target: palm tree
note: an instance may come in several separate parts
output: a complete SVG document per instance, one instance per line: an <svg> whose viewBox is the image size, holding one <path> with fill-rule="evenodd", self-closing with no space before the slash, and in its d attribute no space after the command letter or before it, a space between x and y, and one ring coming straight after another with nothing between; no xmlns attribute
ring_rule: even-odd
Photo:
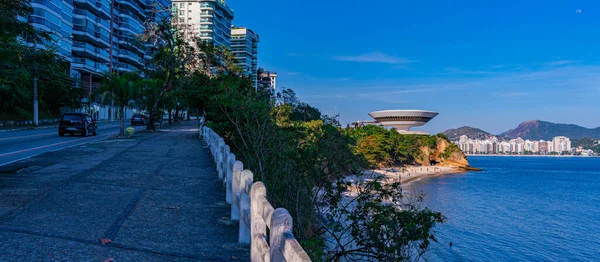
<svg viewBox="0 0 600 262"><path fill-rule="evenodd" d="M137 92L137 87L136 82L139 77L135 74L131 73L120 75L114 72L112 73L108 73L104 76L99 89L95 92L103 95L103 97L111 97L114 101L115 105L119 107L121 112L119 136L124 136L125 124L125 107L129 105L131 100L133 100Z"/></svg>

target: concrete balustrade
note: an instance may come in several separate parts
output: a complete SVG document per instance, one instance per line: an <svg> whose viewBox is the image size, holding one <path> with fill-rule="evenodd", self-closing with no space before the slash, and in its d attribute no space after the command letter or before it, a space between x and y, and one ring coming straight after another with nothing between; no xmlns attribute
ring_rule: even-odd
<svg viewBox="0 0 600 262"><path fill-rule="evenodd" d="M267 190L263 182L253 182L254 176L250 170L245 170L242 162L237 160L235 155L230 152L230 148L221 137L208 127L203 127L200 134L207 144L216 166L218 175L226 189L226 201L231 204L231 220L239 222L239 231L238 239L239 243L250 244L251 252L251 261L255 262L306 261L311 260L292 234L293 222L291 215L285 208L274 209L267 199ZM267 237L267 228L270 233Z"/></svg>

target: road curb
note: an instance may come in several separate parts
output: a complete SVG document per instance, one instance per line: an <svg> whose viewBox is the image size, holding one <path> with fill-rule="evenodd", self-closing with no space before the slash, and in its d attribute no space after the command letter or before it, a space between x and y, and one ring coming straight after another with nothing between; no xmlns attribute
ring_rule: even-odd
<svg viewBox="0 0 600 262"><path fill-rule="evenodd" d="M34 130L47 129L54 128L58 128L58 125L51 125L53 126L49 126L31 127L16 128L10 129L0 129L0 133L5 132L12 132L19 131ZM97 123L109 123L118 122L120 121L101 121Z"/></svg>

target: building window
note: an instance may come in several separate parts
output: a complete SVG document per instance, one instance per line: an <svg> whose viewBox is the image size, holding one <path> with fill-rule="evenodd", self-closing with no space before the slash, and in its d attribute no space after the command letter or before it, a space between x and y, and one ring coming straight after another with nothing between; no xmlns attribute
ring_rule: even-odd
<svg viewBox="0 0 600 262"><path fill-rule="evenodd" d="M185 3L180 3L180 8L184 8L185 7Z"/></svg>

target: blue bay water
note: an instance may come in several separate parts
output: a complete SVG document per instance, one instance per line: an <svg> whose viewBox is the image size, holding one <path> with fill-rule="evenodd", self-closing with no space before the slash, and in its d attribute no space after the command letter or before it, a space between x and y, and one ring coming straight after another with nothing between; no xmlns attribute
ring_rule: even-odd
<svg viewBox="0 0 600 262"><path fill-rule="evenodd" d="M428 261L600 261L600 158L517 157L469 157L470 164L486 171L427 178L417 181L409 186L412 191L426 193L425 205L434 210L442 212L447 218L447 222L436 227L436 235L439 241L431 249L425 257Z"/></svg>

